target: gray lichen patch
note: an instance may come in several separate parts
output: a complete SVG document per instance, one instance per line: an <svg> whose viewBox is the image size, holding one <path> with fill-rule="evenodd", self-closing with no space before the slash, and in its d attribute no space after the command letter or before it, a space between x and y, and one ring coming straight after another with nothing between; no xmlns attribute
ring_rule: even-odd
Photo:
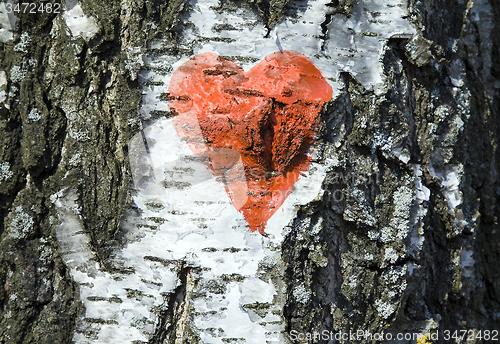
<svg viewBox="0 0 500 344"><path fill-rule="evenodd" d="M32 234L33 230L33 218L23 210L22 206L17 206L14 211L10 225L10 229L9 234L12 238L17 239L23 239Z"/></svg>
<svg viewBox="0 0 500 344"><path fill-rule="evenodd" d="M10 170L10 166L11 167L9 162L2 162L0 165L0 182L5 181L9 179L13 176L13 172Z"/></svg>
<svg viewBox="0 0 500 344"><path fill-rule="evenodd" d="M28 117L29 119L33 121L37 121L41 119L41 115L40 114L36 108L34 108L29 112Z"/></svg>
<svg viewBox="0 0 500 344"><path fill-rule="evenodd" d="M308 255L308 258L318 266L323 268L327 266L328 264L328 258L323 255L322 249L318 249L316 250L311 250Z"/></svg>
<svg viewBox="0 0 500 344"><path fill-rule="evenodd" d="M19 43L18 43L13 47L13 51L23 53L28 53L28 49L30 45L31 41L31 38L30 38L28 33L27 32L23 32L25 33L21 34Z"/></svg>
<svg viewBox="0 0 500 344"><path fill-rule="evenodd" d="M14 65L10 70L10 80L14 83L18 83L24 79L26 75L26 70L23 70L20 66L16 65Z"/></svg>

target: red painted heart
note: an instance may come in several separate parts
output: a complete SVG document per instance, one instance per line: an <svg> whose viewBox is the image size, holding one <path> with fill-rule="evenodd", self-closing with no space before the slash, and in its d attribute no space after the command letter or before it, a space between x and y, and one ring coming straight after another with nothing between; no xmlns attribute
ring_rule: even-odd
<svg viewBox="0 0 500 344"><path fill-rule="evenodd" d="M311 162L309 152L319 125L319 113L324 103L331 99L332 89L309 59L294 50L272 53L246 73L234 62L220 57L213 53L203 53L194 57L180 66L174 73L169 84L168 97L171 110L176 113L173 123L180 137L187 142L191 149L223 184L235 208L243 214L252 231L259 230L263 235L268 220L278 209L292 191L301 173L307 170Z"/></svg>

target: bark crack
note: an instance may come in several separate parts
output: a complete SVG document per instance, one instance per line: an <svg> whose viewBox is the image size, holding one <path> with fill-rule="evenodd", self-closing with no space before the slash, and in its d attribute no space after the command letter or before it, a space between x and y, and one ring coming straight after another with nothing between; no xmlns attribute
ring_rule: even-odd
<svg viewBox="0 0 500 344"><path fill-rule="evenodd" d="M192 275L193 267L189 266L183 261L181 263L178 275L181 284L171 293L166 296L166 307L160 312L158 321L155 332L151 339L149 340L149 344L157 344L168 343L179 344L183 343L184 335L187 326L189 310L189 300L193 290L195 282Z"/></svg>
<svg viewBox="0 0 500 344"><path fill-rule="evenodd" d="M322 32L319 38L322 40L321 51L326 51L326 44L330 36L328 29L328 26L331 22L334 15L339 14L343 14L349 17L351 13L352 9L352 0L333 0L326 4L327 10L325 16L325 20L320 24Z"/></svg>

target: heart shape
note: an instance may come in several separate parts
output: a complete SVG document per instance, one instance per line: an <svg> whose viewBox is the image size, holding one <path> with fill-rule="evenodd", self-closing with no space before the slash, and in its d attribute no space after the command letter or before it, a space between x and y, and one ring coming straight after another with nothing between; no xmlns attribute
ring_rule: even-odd
<svg viewBox="0 0 500 344"><path fill-rule="evenodd" d="M233 61L222 58L214 53L202 53L185 62L173 73L168 90L169 109L174 113L173 124L180 137L187 142L190 148L223 184L235 208L243 214L251 230L265 234L265 227L269 218L275 213L294 189L294 184L309 167L311 160L309 155L315 134L319 127L319 114L324 103L331 99L332 89L320 72L306 56L294 51L282 51L268 55L265 59L246 72Z"/></svg>

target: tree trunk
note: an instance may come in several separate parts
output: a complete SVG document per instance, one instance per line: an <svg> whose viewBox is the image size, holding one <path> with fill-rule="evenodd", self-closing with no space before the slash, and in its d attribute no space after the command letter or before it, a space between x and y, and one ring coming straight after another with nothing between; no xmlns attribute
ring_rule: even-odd
<svg viewBox="0 0 500 344"><path fill-rule="evenodd" d="M500 339L500 270L496 267L500 256L500 213L499 90L500 3L484 0L373 1L327 0L216 1L66 0L59 9L57 0L48 0L33 14L10 2L0 4L0 343L377 343L391 339L396 343L414 343L487 342ZM204 74L227 80L251 78L253 66L291 51L299 52L315 65L332 97L315 104L294 88L280 94L320 113L307 169L297 169L291 192L257 231L242 206L254 195L248 183L243 183L243 203L239 203L237 189L196 151L177 125L183 115L201 133L195 118L176 110L172 84L184 85L195 72L187 67L195 56L219 55L220 69ZM288 135L305 145L305 136L292 125ZM287 78L291 64L279 66L275 79ZM195 86L181 101L213 96L196 93ZM278 96L267 96L273 105L285 109ZM244 96L262 99L262 88ZM244 153L228 172L244 165ZM273 142L281 141L286 133L274 134ZM310 75L313 67L296 75Z"/></svg>

